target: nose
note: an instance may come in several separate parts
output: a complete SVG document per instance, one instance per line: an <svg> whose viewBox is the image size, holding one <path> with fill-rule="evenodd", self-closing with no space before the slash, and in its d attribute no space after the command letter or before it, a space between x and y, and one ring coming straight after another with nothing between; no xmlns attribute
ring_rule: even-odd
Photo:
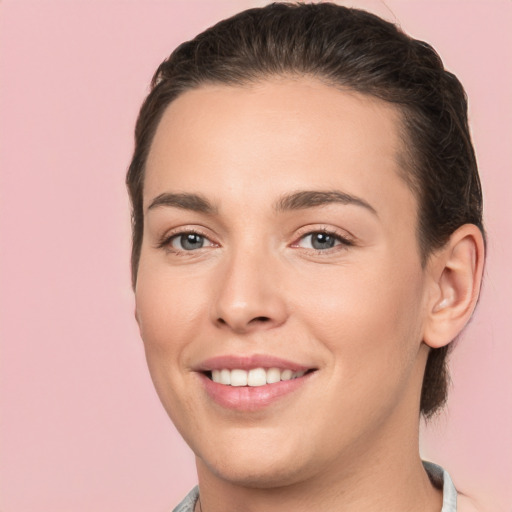
<svg viewBox="0 0 512 512"><path fill-rule="evenodd" d="M279 271L276 265L269 256L255 254L254 250L249 253L240 252L224 262L224 271L219 273L216 277L216 286L217 292L212 314L212 318L217 327L231 330L237 334L241 334L278 327L285 322L288 314L283 289L279 281Z"/></svg>

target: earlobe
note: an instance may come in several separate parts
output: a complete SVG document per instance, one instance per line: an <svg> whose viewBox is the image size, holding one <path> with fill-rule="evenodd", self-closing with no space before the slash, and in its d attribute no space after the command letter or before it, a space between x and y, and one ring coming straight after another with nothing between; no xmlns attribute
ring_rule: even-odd
<svg viewBox="0 0 512 512"><path fill-rule="evenodd" d="M427 308L427 315L423 339L426 344L434 349L446 345L456 338L470 319L478 299L482 278L484 258L484 243L482 233L476 225L466 224L457 229L451 236L446 245L432 256L432 260L429 264L429 271L432 285Z"/></svg>

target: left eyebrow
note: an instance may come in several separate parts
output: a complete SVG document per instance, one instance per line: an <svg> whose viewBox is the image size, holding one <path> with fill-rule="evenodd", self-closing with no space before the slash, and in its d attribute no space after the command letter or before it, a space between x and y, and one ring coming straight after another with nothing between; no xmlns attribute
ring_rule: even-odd
<svg viewBox="0 0 512 512"><path fill-rule="evenodd" d="M275 203L274 207L277 212L281 212L293 210L298 210L317 207L335 203L346 205L354 205L365 208L378 217L377 212L374 207L364 200L358 197L338 190L318 191L307 191L300 191L289 194L283 196Z"/></svg>

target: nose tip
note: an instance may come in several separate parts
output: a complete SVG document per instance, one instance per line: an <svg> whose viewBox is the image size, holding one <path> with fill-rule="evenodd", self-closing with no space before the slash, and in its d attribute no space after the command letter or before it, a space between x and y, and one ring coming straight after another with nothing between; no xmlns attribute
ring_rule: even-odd
<svg viewBox="0 0 512 512"><path fill-rule="evenodd" d="M250 265L246 257L243 265L237 265L231 264L223 279L219 281L218 295L214 306L213 317L216 327L228 329L240 334L260 329L269 329L281 325L287 319L287 310L283 294L279 291L272 274L272 269L266 264L266 271L259 271L262 267L258 265Z"/></svg>

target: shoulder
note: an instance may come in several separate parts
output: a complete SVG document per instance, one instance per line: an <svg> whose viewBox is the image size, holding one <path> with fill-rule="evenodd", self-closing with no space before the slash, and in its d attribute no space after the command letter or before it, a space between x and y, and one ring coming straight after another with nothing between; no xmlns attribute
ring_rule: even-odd
<svg viewBox="0 0 512 512"><path fill-rule="evenodd" d="M174 508L172 512L194 512L195 505L199 495L199 490L196 485L178 506Z"/></svg>

